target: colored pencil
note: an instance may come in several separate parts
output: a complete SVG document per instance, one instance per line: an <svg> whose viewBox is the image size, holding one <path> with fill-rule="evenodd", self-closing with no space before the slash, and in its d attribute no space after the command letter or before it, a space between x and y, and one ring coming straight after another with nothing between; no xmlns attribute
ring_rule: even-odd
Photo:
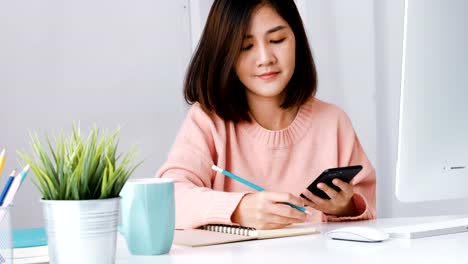
<svg viewBox="0 0 468 264"><path fill-rule="evenodd" d="M7 193L2 205L1 204L2 207L6 207L12 204L13 200L21 185L23 180L27 173L29 169L29 165L26 165L20 174L19 174L15 177L14 178L13 182Z"/></svg>
<svg viewBox="0 0 468 264"><path fill-rule="evenodd" d="M13 171L7 181L3 189L1 194L0 195L0 206L4 205L3 204L3 202L15 178L16 170L13 170Z"/></svg>
<svg viewBox="0 0 468 264"><path fill-rule="evenodd" d="M2 171L5 161L5 154L6 150L4 149L3 149L0 154L0 176L2 175Z"/></svg>
<svg viewBox="0 0 468 264"><path fill-rule="evenodd" d="M260 192L265 191L265 189L264 188L257 185L230 172L215 165L212 165L212 169L219 172L228 177L233 179L254 189ZM307 211L304 207L299 207L293 204L288 203L284 203L296 209L309 215L311 215L311 213Z"/></svg>
<svg viewBox="0 0 468 264"><path fill-rule="evenodd" d="M29 164L27 164L23 169L20 175L21 177L21 183L20 181L21 185L24 181L30 168Z"/></svg>

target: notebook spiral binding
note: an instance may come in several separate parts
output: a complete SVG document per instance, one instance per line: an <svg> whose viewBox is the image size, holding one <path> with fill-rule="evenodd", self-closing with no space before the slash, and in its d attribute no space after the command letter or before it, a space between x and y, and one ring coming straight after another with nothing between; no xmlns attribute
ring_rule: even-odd
<svg viewBox="0 0 468 264"><path fill-rule="evenodd" d="M219 232L231 234L246 236L249 236L249 232L255 230L255 228L228 225L214 224L210 224L209 225L205 225L202 229L209 231Z"/></svg>

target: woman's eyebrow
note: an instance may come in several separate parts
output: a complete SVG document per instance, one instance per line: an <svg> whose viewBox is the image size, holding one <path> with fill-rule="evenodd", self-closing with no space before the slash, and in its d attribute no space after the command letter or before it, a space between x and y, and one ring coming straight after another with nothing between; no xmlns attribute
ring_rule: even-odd
<svg viewBox="0 0 468 264"><path fill-rule="evenodd" d="M287 27L283 25L278 25L280 26L277 26L266 31L266 34L270 34L284 29ZM249 39L253 37L253 36L249 34L244 37L244 39Z"/></svg>

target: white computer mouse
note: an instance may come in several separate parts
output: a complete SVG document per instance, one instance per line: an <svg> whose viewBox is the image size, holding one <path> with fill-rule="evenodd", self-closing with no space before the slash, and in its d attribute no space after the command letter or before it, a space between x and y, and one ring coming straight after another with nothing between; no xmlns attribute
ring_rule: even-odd
<svg viewBox="0 0 468 264"><path fill-rule="evenodd" d="M389 238L389 234L379 229L374 227L360 226L347 226L349 227L338 228L327 232L326 235L332 239L343 240L363 242L381 242Z"/></svg>

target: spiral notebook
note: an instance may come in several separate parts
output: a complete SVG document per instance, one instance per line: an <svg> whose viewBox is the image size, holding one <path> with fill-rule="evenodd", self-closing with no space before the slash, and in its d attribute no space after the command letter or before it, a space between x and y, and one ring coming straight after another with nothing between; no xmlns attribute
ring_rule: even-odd
<svg viewBox="0 0 468 264"><path fill-rule="evenodd" d="M284 228L269 230L259 230L252 228L239 226L223 225L206 225L199 229L179 230L175 230L174 239L173 244L196 247L220 244L259 239L266 239L296 236L315 234L319 233L316 227L309 224L294 224Z"/></svg>

